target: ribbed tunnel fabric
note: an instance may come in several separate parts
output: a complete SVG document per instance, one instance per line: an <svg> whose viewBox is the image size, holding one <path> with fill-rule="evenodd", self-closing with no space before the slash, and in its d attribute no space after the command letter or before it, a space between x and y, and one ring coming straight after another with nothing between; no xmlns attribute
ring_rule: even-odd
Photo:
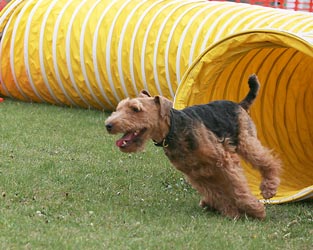
<svg viewBox="0 0 313 250"><path fill-rule="evenodd" d="M284 32L260 30L256 31L236 34L207 49L189 69L178 88L175 100L175 107L179 109L194 104L206 103L211 100L224 99L239 101L245 96L248 91L247 80L252 71L257 74L261 83L261 88L259 96L251 109L251 115L256 124L258 131L258 136L264 145L273 149L283 160L284 166L282 174L282 181L277 196L273 199L265 202L279 203L306 198L312 196L313 188L312 184L313 177L312 152L313 148L312 133L313 118L310 106L313 96L313 88L311 83L312 75L313 55L310 43L306 40L295 35ZM258 195L258 186L260 182L260 175L243 161L252 190Z"/></svg>

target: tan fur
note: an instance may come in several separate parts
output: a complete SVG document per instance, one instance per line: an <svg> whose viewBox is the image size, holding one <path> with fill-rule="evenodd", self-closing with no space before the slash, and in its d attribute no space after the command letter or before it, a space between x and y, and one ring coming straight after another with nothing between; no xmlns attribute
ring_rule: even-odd
<svg viewBox="0 0 313 250"><path fill-rule="evenodd" d="M240 161L240 156L252 164L255 168L259 170L262 176L262 182L260 186L261 192L265 199L273 197L279 184L279 174L281 163L277 158L271 155L271 151L262 146L256 135L255 127L246 110L240 107L239 120L240 133L238 137L240 141L236 147L226 137L222 141L218 138L200 122L195 122L192 127L198 147L194 150L190 151L190 146L186 140L182 140L178 147L172 148L167 146L164 140L170 130L170 113L172 106L172 102L161 96L152 97L146 92L142 92L138 98L124 100L119 103L115 112L107 119L105 123L109 132L113 134L138 131L145 131L138 140L124 148L120 147L121 151L126 152L134 152L142 150L147 140L151 139L157 142L164 143L163 147L165 153L175 167L185 175L188 182L203 196L199 205L203 207L208 206L217 210L224 215L233 218L238 218L244 214L261 219L265 218L265 208L250 191ZM179 136L183 138L187 136L187 132Z"/></svg>

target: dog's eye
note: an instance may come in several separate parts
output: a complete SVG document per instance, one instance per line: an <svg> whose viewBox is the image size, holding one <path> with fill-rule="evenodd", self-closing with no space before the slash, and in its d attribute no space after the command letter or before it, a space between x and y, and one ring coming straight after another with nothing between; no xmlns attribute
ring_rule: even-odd
<svg viewBox="0 0 313 250"><path fill-rule="evenodd" d="M138 113L136 112L140 112L140 109L137 107L131 107L132 111Z"/></svg>

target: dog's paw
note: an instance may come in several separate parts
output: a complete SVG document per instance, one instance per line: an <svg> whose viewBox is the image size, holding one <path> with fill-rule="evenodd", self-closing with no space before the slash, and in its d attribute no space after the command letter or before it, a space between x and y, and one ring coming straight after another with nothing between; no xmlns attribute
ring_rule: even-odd
<svg viewBox="0 0 313 250"><path fill-rule="evenodd" d="M263 204L261 205L260 205L258 209L255 209L251 215L251 216L260 220L264 220L266 217L266 212Z"/></svg>
<svg viewBox="0 0 313 250"><path fill-rule="evenodd" d="M261 193L264 198L265 199L269 199L275 196L277 192L277 188L279 184L279 179L277 178L270 180L263 180L260 186Z"/></svg>

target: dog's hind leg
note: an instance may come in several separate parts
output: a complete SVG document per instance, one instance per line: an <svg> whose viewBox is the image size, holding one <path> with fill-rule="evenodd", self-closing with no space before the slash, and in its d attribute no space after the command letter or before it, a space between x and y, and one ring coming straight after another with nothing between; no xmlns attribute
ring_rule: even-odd
<svg viewBox="0 0 313 250"><path fill-rule="evenodd" d="M242 156L246 161L252 164L252 166L260 171L262 177L262 181L260 185L261 195L266 199L272 198L276 194L278 186L279 186L280 180L279 176L281 168L281 161L276 157L272 153L269 149L263 146L256 136L252 136L247 132L240 135L239 139L239 143L237 149L238 154Z"/></svg>
<svg viewBox="0 0 313 250"><path fill-rule="evenodd" d="M264 205L258 201L256 197L252 195L241 167L239 156L234 153L225 152L223 156L215 166L215 174L209 176L205 176L203 171L195 171L187 176L188 182L202 195L202 199L199 204L202 208L207 206L217 210L224 215L231 218L238 218L245 213L251 216L262 219L266 216L265 212Z"/></svg>
<svg viewBox="0 0 313 250"><path fill-rule="evenodd" d="M245 213L255 218L264 219L266 215L264 205L252 194L250 190L245 176L241 165L239 156L235 153L225 152L225 156L221 159L220 166L221 172L225 179L224 184L224 189L229 199L233 199L234 203L241 213Z"/></svg>

